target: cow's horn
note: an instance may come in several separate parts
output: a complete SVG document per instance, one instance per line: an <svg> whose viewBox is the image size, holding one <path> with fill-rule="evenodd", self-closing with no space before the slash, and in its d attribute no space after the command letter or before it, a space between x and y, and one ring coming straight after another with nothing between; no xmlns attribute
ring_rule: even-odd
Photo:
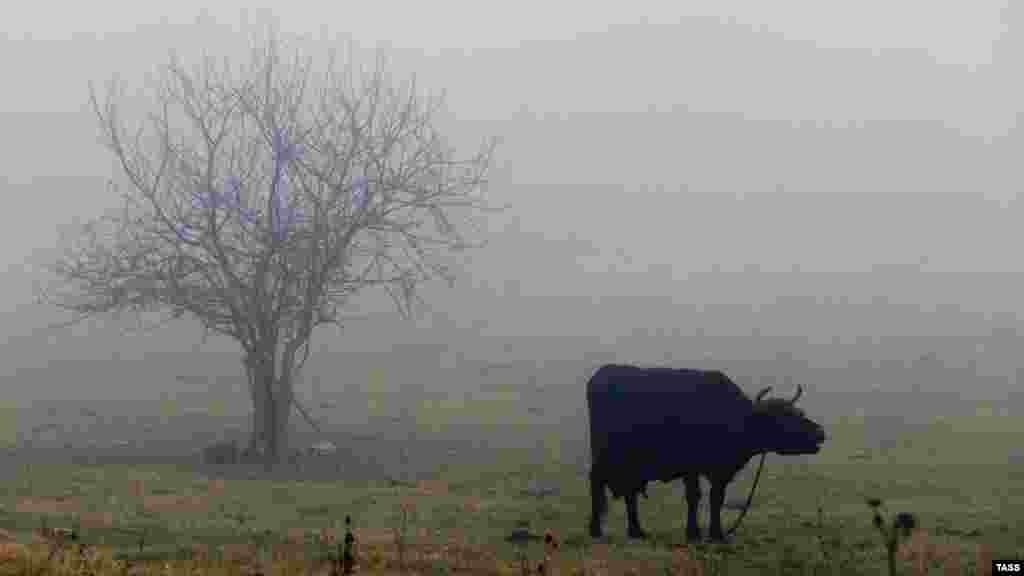
<svg viewBox="0 0 1024 576"><path fill-rule="evenodd" d="M769 386L761 390L757 395L755 399L755 403L757 403L761 401L772 389L772 388L773 387Z"/></svg>
<svg viewBox="0 0 1024 576"><path fill-rule="evenodd" d="M788 403L792 404L796 404L794 403L801 397L802 393L802 386L798 384L797 386L797 390L794 396L790 402Z"/></svg>

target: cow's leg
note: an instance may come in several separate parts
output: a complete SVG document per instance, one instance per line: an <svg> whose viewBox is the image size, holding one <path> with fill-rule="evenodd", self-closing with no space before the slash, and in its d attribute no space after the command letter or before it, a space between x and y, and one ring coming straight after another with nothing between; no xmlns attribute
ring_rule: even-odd
<svg viewBox="0 0 1024 576"><path fill-rule="evenodd" d="M687 522L686 526L687 542L694 542L701 539L701 531L698 522L698 508L702 496L700 487L699 476L695 474L691 474L683 477L685 489L687 505Z"/></svg>
<svg viewBox="0 0 1024 576"><path fill-rule="evenodd" d="M710 522L709 535L712 540L719 542L724 540L721 522L721 512L725 498L725 492L726 482L716 479L711 483L710 502L710 510L711 518Z"/></svg>
<svg viewBox="0 0 1024 576"><path fill-rule="evenodd" d="M602 535L602 528L603 518L607 510L608 505L604 482L601 474L596 473L592 468L590 475L590 484L592 503L592 514L590 519L589 528L590 535L594 538L600 538Z"/></svg>
<svg viewBox="0 0 1024 576"><path fill-rule="evenodd" d="M638 497L639 491L634 491L625 496L627 512L628 530L627 530L629 538L644 539L648 536L640 526L638 515Z"/></svg>

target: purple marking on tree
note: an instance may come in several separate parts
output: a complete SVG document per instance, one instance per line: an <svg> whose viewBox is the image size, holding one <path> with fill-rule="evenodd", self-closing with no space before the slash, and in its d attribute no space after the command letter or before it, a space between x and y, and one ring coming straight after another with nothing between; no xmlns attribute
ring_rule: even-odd
<svg viewBox="0 0 1024 576"><path fill-rule="evenodd" d="M225 181L225 192L210 191L207 195L200 192L192 192L192 204L194 208L201 210L215 210L219 208L225 208L237 211L240 216L251 224L258 222L258 214L251 210L241 206L240 195L241 182L239 178L230 175ZM191 240L196 240L192 236L199 231L188 224L177 225L178 231L183 235L189 235Z"/></svg>
<svg viewBox="0 0 1024 576"><path fill-rule="evenodd" d="M272 232L279 241L287 235L289 229L301 214L297 206L291 206L285 202L282 195L277 193L279 185L282 189L287 182L281 179L283 171L289 163L297 159L302 154L301 147L296 143L290 142L283 130L276 130L272 139L272 143L274 158L274 176L271 190L272 196L272 204L271 224Z"/></svg>
<svg viewBox="0 0 1024 576"><path fill-rule="evenodd" d="M362 209L368 198L368 180L364 177L357 177L353 185L353 205L357 210Z"/></svg>
<svg viewBox="0 0 1024 576"><path fill-rule="evenodd" d="M279 187L283 188L286 182L280 179L287 164L301 156L301 149L299 145L289 142L283 130L276 130L272 138L272 149L274 160L274 168L271 204L271 231L276 239L281 240L286 236L290 227L295 224L301 214L296 206L290 206L277 191ZM260 212L242 206L240 196L241 180L233 175L226 178L223 193L212 191L208 193L196 192L191 193L193 207L200 210L215 210L222 207L236 211L240 217L250 224L258 224ZM199 231L188 224L176 226L180 234L190 236L190 240L194 240L193 234Z"/></svg>
<svg viewBox="0 0 1024 576"><path fill-rule="evenodd" d="M279 129L275 131L272 140L272 149L274 160L274 171L271 192L271 231L276 240L282 240L302 215L297 205L293 205L285 201L283 192L288 182L281 177L287 165L301 156L302 152L301 146L289 141L284 131ZM260 211L241 206L241 196L240 191L242 183L239 177L231 175L226 178L224 184L224 192L211 191L205 194L201 192L192 192L192 206L199 210L215 210L219 208L226 208L237 212L240 218L254 226L260 219ZM353 185L353 204L358 210L363 208L368 199L368 180L364 177L357 177ZM202 231L187 224L176 225L177 231L192 241L196 240L195 234Z"/></svg>

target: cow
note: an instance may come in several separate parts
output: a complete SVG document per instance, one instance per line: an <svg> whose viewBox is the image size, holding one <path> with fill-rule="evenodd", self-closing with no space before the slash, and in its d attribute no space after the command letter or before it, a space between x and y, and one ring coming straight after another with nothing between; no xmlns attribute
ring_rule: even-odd
<svg viewBox="0 0 1024 576"><path fill-rule="evenodd" d="M722 542L721 512L726 487L754 455L770 452L789 455L818 453L826 437L823 427L805 416L795 404L803 392L799 385L793 399L764 398L772 388L763 388L753 401L723 372L664 368L647 368L625 365L602 365L586 384L591 450L590 481L592 508L589 530L592 537L601 538L603 518L608 509L606 486L615 499L626 498L628 537L642 539L647 536L639 525L637 495L646 495L647 483L657 480L666 483L681 477L685 485L687 505L687 541L698 541L702 535L696 518L701 495L699 479L703 475L711 484L710 538Z"/></svg>

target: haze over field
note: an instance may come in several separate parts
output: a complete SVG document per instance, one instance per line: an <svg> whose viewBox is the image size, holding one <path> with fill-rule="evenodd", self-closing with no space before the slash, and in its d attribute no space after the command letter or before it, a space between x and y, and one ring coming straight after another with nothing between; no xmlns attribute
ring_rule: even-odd
<svg viewBox="0 0 1024 576"><path fill-rule="evenodd" d="M102 90L114 73L122 80L129 123L152 109L137 90L173 48L190 63L201 53L246 58L250 31L274 21L284 34L308 34L314 73L322 70L328 45L343 51L350 37L367 63L375 46L386 53L397 81L415 71L420 88L448 93L442 127L461 150L491 135L502 137L488 194L505 212L486 216L486 248L467 254L457 286L431 285L423 293L430 306L415 322L400 322L380 293L361 297L346 333L316 333L300 396L339 398L365 384L369 369L383 365L389 386L421 386L434 395L456 394L507 376L480 376L487 362L515 362L508 384L525 386L529 379L560 392L555 411L577 414L585 405L582 384L595 364L612 361L723 368L749 391L763 378L804 383L808 408L838 415L859 406L839 399L881 390L907 394L877 409L930 411L940 401L987 400L1024 408L1018 377L1024 269L1024 206L1018 200L1024 139L1018 126L1024 98L1024 6L1017 2L771 2L715 0L671 8L636 1L617 9L519 2L508 7L472 2L353 4L349 10L308 1L249 7L250 28L239 27L239 5L178 2L157 9L144 3L30 3L0 10L0 62L5 90L0 101L2 188L9 217L1 238L4 281L0 391L18 407L56 399L129 404L175 397L180 408L205 406L211 390L248 411L237 351L231 342L213 339L199 348L199 325L181 320L148 336L122 335L114 324L63 331L42 328L65 317L31 300L39 265L55 257L61 228L120 206L106 179L121 174L99 143L96 118L88 104L88 81ZM934 405L907 399L925 391Z"/></svg>

